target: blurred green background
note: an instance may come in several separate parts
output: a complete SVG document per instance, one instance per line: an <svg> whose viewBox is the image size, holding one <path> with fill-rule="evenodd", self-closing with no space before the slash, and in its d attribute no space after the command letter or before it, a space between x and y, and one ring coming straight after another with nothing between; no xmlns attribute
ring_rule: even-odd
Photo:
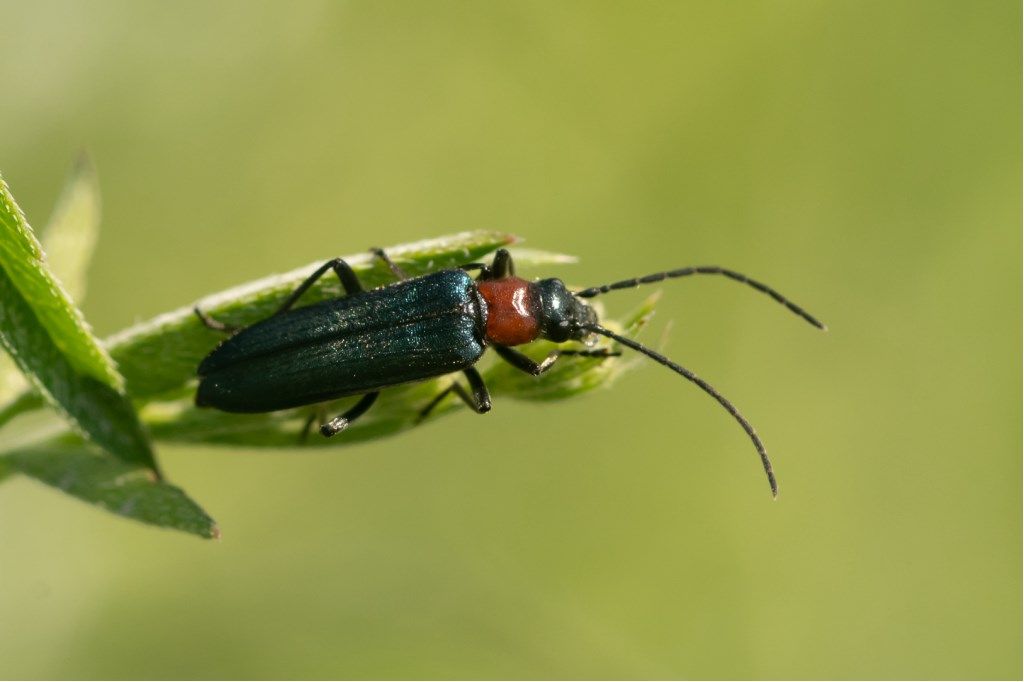
<svg viewBox="0 0 1024 682"><path fill-rule="evenodd" d="M239 282L339 254L478 227L516 231L533 247L577 254L582 262L554 273L583 286L680 265L717 262L775 284L831 324L820 335L757 295L713 278L667 284L650 341L674 319L665 351L723 389L756 424L774 456L782 497L772 504L754 453L741 430L697 389L652 364L627 375L612 389L547 407L499 400L486 418L464 413L386 441L311 453L161 447L165 470L219 520L224 540L212 543L123 521L21 478L0 487L0 677L796 677L1020 678L1021 672L1021 10L1018 2L462 3L37 2L0 4L0 167L33 223L42 226L77 150L89 149L100 172L106 215L84 310L101 336ZM633 308L641 294L626 292L604 300L612 314Z"/></svg>

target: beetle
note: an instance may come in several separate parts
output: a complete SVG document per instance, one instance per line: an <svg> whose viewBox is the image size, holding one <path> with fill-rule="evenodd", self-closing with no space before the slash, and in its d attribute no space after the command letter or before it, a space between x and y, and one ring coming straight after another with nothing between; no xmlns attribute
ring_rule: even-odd
<svg viewBox="0 0 1024 682"><path fill-rule="evenodd" d="M452 392L479 414L491 410L490 393L474 366L489 346L515 368L536 376L551 368L561 355L608 357L620 353L609 349L554 350L539 363L513 348L541 338L559 343L572 340L591 346L598 335L607 337L684 376L715 399L744 428L760 457L774 497L778 486L765 447L751 425L723 395L694 373L650 348L600 326L596 312L585 300L605 293L692 275L721 275L765 293L822 331L825 325L777 291L738 272L715 266L695 266L666 271L572 292L556 277L532 282L516 276L513 259L507 250L499 248L490 264L476 262L414 278L408 276L381 248L370 251L392 271L398 282L366 291L351 267L339 257L325 263L300 284L268 318L240 329L215 320L196 307L195 314L206 327L231 334L201 362L195 404L228 412L259 413L310 405L346 396L362 395L351 409L319 426L325 438L342 432L373 405L382 389L461 371L470 386L468 391L456 380L420 411L421 419ZM330 270L340 281L346 295L294 309L301 295Z"/></svg>

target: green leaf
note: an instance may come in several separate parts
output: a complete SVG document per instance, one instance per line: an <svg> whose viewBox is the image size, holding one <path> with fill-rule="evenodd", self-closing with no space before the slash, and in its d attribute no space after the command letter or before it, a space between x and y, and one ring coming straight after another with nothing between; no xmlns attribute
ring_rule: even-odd
<svg viewBox="0 0 1024 682"><path fill-rule="evenodd" d="M89 376L117 390L122 388L123 381L103 348L93 336L82 316L61 285L47 267L41 246L36 239L23 213L16 203L5 181L0 177L0 264L20 296L34 313L40 326L47 332L68 362L78 373Z"/></svg>
<svg viewBox="0 0 1024 682"><path fill-rule="evenodd" d="M87 272L95 247L100 221L100 201L98 184L94 168L87 156L83 154L70 171L61 194L46 226L41 233L41 242L51 271L62 284L70 299L81 304L85 297ZM13 361L5 356L0 356L0 404L5 403L29 388L29 384Z"/></svg>
<svg viewBox="0 0 1024 682"><path fill-rule="evenodd" d="M103 454L96 454L79 445L51 443L0 456L0 476L6 468L19 472L82 500L98 506L110 512L149 524L182 531L206 538L218 538L220 534L215 522L180 489L167 483L156 480L151 471L122 462Z"/></svg>
<svg viewBox="0 0 1024 682"><path fill-rule="evenodd" d="M82 316L47 267L41 248L4 181L0 177L0 340L22 371L48 403L60 412L76 430L111 454L125 461L142 464L156 470L148 440L132 406L123 393L123 380L99 342L92 334Z"/></svg>

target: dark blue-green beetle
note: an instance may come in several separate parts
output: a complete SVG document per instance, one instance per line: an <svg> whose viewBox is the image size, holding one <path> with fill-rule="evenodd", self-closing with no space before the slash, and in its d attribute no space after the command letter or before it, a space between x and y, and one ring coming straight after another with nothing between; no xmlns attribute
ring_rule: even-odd
<svg viewBox="0 0 1024 682"><path fill-rule="evenodd" d="M774 495L778 490L765 448L749 423L726 398L692 372L647 347L601 327L594 309L582 300L611 291L697 274L719 274L749 285L775 299L819 329L826 329L822 323L774 290L739 273L714 266L688 267L572 292L558 278L532 282L516 277L512 258L506 249L498 250L491 264L475 263L410 279L380 248L372 250L398 278L397 283L365 291L351 267L341 259L330 260L308 277L269 318L239 330L212 319L196 308L195 313L208 328L232 334L200 363L196 405L232 412L257 413L311 405L353 394L364 396L352 408L319 427L323 436L334 436L369 409L384 388L461 371L469 382L469 392L456 381L421 410L424 417L452 391L480 414L492 406L486 386L474 366L489 345L511 365L536 376L546 371L562 355L605 357L619 353L606 349L554 351L538 363L512 347L542 338L557 342L572 340L588 343L596 334L607 336L686 377L716 399L743 427L759 452ZM291 308L315 281L331 270L335 271L347 295L297 309Z"/></svg>

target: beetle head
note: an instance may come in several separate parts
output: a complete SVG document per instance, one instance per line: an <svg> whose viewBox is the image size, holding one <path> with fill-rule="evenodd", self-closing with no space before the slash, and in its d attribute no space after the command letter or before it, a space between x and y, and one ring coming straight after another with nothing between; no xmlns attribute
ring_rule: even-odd
<svg viewBox="0 0 1024 682"><path fill-rule="evenodd" d="M540 295L541 307L541 336L555 342L563 342L571 339L582 340L591 334L589 327L597 323L597 315L594 309L572 294L561 280L554 278L540 280L535 284Z"/></svg>

